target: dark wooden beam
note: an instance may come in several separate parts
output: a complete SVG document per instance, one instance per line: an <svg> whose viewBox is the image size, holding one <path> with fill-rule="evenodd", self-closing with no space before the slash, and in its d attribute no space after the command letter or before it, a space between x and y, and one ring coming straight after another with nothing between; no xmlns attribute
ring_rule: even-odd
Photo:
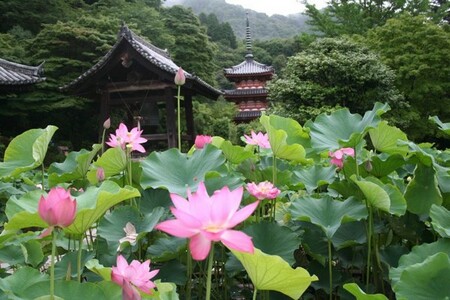
<svg viewBox="0 0 450 300"><path fill-rule="evenodd" d="M149 80L147 81L142 81L136 84L132 84L129 82L112 82L105 85L104 89L111 93L116 92L136 91L143 90L163 90L167 88L175 88L175 83L167 83L155 80Z"/></svg>

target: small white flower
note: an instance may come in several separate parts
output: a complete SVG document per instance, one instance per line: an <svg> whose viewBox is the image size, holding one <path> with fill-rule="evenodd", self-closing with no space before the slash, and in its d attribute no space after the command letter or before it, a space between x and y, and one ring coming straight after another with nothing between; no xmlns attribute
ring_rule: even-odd
<svg viewBox="0 0 450 300"><path fill-rule="evenodd" d="M138 235L136 232L135 226L131 223L129 221L123 229L126 234L126 236L120 239L119 242L119 246L117 250L118 252L120 249L121 243L128 242L133 246L136 244L136 240Z"/></svg>

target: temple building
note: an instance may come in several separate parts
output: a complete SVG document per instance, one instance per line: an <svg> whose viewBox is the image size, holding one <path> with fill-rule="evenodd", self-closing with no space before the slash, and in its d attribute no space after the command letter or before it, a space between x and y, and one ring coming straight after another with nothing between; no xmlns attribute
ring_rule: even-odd
<svg viewBox="0 0 450 300"><path fill-rule="evenodd" d="M255 61L252 51L252 45L249 21L247 13L246 24L246 53L244 61L237 65L224 69L224 75L229 81L235 84L235 89L224 90L224 96L227 101L234 102L238 108L238 112L235 118L235 122L242 123L249 122L261 116L262 112L266 110L268 106L268 92L266 88L266 83L271 80L274 74L273 67Z"/></svg>
<svg viewBox="0 0 450 300"><path fill-rule="evenodd" d="M108 53L87 71L71 82L61 88L62 91L86 98L94 99L99 105L100 116L99 121L99 128L101 133L103 123L111 114L111 110L118 107L127 111L127 118L121 121L130 127L136 126L144 130L144 136L149 142L147 146L161 142L170 148L177 147L177 132L176 103L177 87L174 82L175 75L179 68L172 60L168 52L155 46L136 34L124 24L119 32L117 40ZM222 93L195 75L184 71L186 82L181 87L182 103L184 111L185 129L181 139L192 145L195 138L195 132L193 118L192 98L197 95L216 100Z"/></svg>
<svg viewBox="0 0 450 300"><path fill-rule="evenodd" d="M15 91L28 90L35 84L44 81L46 77L43 77L43 63L38 66L30 66L12 62L4 59L0 59L0 91L5 91L10 92Z"/></svg>

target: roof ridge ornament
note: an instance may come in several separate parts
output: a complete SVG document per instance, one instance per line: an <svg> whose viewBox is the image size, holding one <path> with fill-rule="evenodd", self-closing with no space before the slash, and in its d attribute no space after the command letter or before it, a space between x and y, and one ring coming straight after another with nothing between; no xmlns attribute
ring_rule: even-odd
<svg viewBox="0 0 450 300"><path fill-rule="evenodd" d="M122 25L119 32L118 37L118 38L123 37L130 40L133 38L131 30L129 28L124 21L122 21Z"/></svg>
<svg viewBox="0 0 450 300"><path fill-rule="evenodd" d="M250 28L249 17L248 18L249 13L247 11L246 13L246 47L247 53L245 56L246 59L251 60L253 59L252 49L252 45Z"/></svg>

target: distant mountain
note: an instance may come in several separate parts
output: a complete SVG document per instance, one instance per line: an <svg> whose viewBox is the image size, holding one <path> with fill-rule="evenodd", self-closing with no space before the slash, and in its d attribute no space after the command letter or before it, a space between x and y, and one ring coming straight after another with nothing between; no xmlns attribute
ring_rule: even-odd
<svg viewBox="0 0 450 300"><path fill-rule="evenodd" d="M257 12L252 10L246 9L240 5L227 4L224 0L166 0L164 6L182 5L190 8L198 15L201 13L207 14L214 13L221 22L228 22L232 28L236 36L241 39L245 37L246 21L246 11L249 15L252 38L261 40L277 38L288 38L308 31L308 25L305 23L308 17L301 14L295 14L287 16L277 15L268 16L267 14Z"/></svg>

